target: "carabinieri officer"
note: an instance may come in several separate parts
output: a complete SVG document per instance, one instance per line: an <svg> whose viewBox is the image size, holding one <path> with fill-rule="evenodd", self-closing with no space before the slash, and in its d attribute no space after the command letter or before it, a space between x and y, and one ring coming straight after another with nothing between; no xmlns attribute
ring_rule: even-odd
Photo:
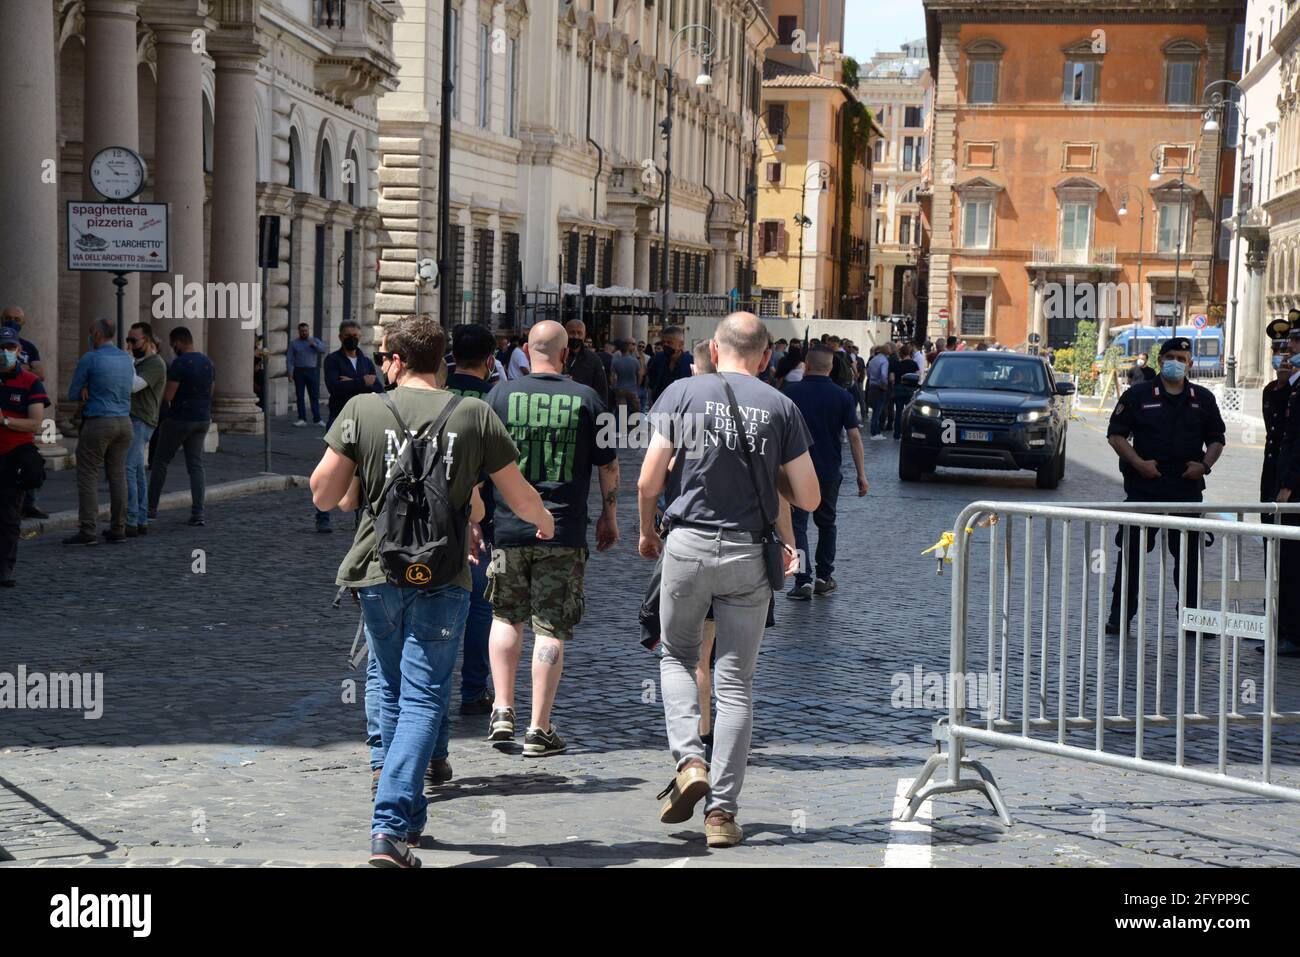
<svg viewBox="0 0 1300 957"><path fill-rule="evenodd" d="M1185 380L1192 361L1191 344L1187 338L1177 337L1165 341L1160 350L1159 378L1132 386L1121 397L1111 417L1107 438L1119 457L1127 502L1202 502L1205 479L1224 449L1226 429L1214 397L1208 389ZM1106 634L1120 634L1121 582L1125 558L1131 562L1126 606L1129 620L1136 614L1138 590L1138 529L1130 526L1127 548L1122 548L1117 562ZM1197 596L1199 534L1187 534L1188 557L1186 607L1196 607ZM1168 535L1168 547L1172 554L1175 586L1180 580L1180 535ZM1154 548L1154 530L1147 536L1146 551ZM1116 545L1121 546L1122 530L1116 534Z"/></svg>

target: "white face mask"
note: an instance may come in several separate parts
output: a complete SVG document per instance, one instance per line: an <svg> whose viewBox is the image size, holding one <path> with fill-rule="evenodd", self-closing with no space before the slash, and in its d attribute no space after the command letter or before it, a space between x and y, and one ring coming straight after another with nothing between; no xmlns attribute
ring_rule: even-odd
<svg viewBox="0 0 1300 957"><path fill-rule="evenodd" d="M18 355L17 350L4 349L0 349L0 369L6 370L11 370L17 365L18 359Z"/></svg>

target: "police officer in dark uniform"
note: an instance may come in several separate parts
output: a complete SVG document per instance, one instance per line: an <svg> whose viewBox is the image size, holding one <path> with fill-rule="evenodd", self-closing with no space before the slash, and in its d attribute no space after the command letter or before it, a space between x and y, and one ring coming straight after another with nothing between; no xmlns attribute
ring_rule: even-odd
<svg viewBox="0 0 1300 957"><path fill-rule="evenodd" d="M1192 363L1191 344L1187 338L1178 337L1167 340L1161 347L1159 378L1132 386L1121 397L1110 420L1107 438L1119 457L1127 502L1202 502L1205 479L1224 449L1226 429L1215 399L1208 389L1185 380ZM1120 548L1106 633L1113 636L1120 633L1121 582L1125 560L1131 563L1126 607L1130 621L1137 612L1139 528L1129 528L1127 548ZM1199 534L1187 534L1188 561L1186 606L1195 607L1197 596ZM1174 582L1180 582L1180 535L1169 534L1168 545L1173 557ZM1146 550L1154 548L1155 534L1147 536ZM1116 535L1116 546L1121 545L1123 529Z"/></svg>
<svg viewBox="0 0 1300 957"><path fill-rule="evenodd" d="M1260 485L1260 501L1265 502L1275 502L1279 489L1277 470L1285 427L1286 413L1293 386L1291 380L1297 370L1291 364L1296 353L1300 353L1300 327L1289 333L1286 350L1273 357L1278 378L1264 386L1262 396L1262 415L1266 432L1265 450ZM1262 516L1265 522L1271 521L1271 516Z"/></svg>
<svg viewBox="0 0 1300 957"><path fill-rule="evenodd" d="M1285 404L1283 408L1273 481L1272 495L1267 499L1282 503L1300 501L1300 370L1290 369L1290 361L1300 350L1300 327L1288 334L1288 349L1291 355L1284 356L1280 372L1290 371L1287 377L1269 385L1275 394L1272 403L1267 402L1269 389L1265 391L1266 403L1264 409L1266 425L1270 423L1270 412L1279 401L1279 394L1285 389ZM1278 580L1284 584L1278 591L1278 655L1289 657L1300 656L1300 588L1286 587L1286 583L1294 583L1300 570L1300 543L1282 540L1279 545ZM1271 490L1264 483L1268 478L1269 462L1267 451L1261 484L1261 494ZM1300 515L1283 515L1282 522L1287 525L1300 525ZM1269 427L1269 441L1273 440L1273 429Z"/></svg>

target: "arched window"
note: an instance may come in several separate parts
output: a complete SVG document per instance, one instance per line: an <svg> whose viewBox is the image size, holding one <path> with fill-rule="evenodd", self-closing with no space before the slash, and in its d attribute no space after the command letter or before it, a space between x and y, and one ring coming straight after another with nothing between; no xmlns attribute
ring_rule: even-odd
<svg viewBox="0 0 1300 957"><path fill-rule="evenodd" d="M323 141L321 146L318 176L318 195L324 199L331 199L331 180L332 160L330 148L328 141Z"/></svg>
<svg viewBox="0 0 1300 957"><path fill-rule="evenodd" d="M350 205L357 206L357 183L361 175L361 170L355 150L350 157L351 162L350 165L351 173L350 180L347 185L347 200Z"/></svg>
<svg viewBox="0 0 1300 957"><path fill-rule="evenodd" d="M289 139L288 176L288 186L292 189L298 189L298 173L301 151L298 135L296 130L291 129Z"/></svg>

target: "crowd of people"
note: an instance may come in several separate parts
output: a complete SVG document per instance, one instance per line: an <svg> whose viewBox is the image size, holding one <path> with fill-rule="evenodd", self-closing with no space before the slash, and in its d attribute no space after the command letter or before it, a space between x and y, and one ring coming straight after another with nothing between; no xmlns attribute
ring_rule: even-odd
<svg viewBox="0 0 1300 957"><path fill-rule="evenodd" d="M654 345L622 340L596 349L580 321L535 323L525 339L496 339L482 325L460 325L447 334L427 317L410 316L386 327L374 357L384 391L357 393L332 417L325 434L326 450L310 481L316 509L358 510L356 532L336 580L359 604L369 653L366 703L372 789L371 864L416 867L431 793L454 775L448 758L449 700L458 649L463 645L460 713L487 715L486 742L506 750L522 735L521 755L532 760L562 754L568 747L553 718L566 656L585 611L584 581L590 544L588 497L595 478L601 503L594 530L594 547L603 552L618 543L619 460L616 447L601 439L601 421L619 407L648 413L655 428L636 483L639 554L657 564L648 601L658 610L657 640L673 774L658 814L664 824L688 821L703 801L708 846L729 847L744 839L737 819L752 726L754 670L764 630L774 618L773 595L793 576L790 598L805 601L834 591L835 529L844 437L848 438L859 496L869 491L860 432L864 365L851 342L773 343L759 318L742 312L725 318L712 339L687 349L682 328L667 327ZM393 489L428 482L432 472L444 483L419 507L424 533L394 530ZM427 545L446 524L468 523L464 561L444 569ZM530 715L525 723L516 712L515 691L527 628L532 630ZM801 375L776 374L793 349ZM807 561L809 520L819 532L815 558ZM456 535L446 533L439 548L455 548ZM686 421L704 423L699 432L675 427Z"/></svg>
<svg viewBox="0 0 1300 957"><path fill-rule="evenodd" d="M78 531L63 540L65 545L121 544L147 534L149 523L156 517L169 466L178 451L184 451L191 492L190 526L205 525L203 448L210 426L214 370L211 362L194 348L193 335L184 325L172 328L167 337L175 358L169 365L159 353L159 342L149 322L133 323L123 338L126 351L116 346L117 328L112 320L98 319L88 328L87 345L73 372L66 397L76 410L71 426L77 437L76 471ZM5 307L0 332L0 381L5 386L0 402L0 587L13 587L22 518L48 519L35 497L45 478L45 466L37 444L38 434L47 439L57 434L45 411L53 404L43 385L39 348L20 335L26 319L20 306ZM110 510L107 526L100 530L98 486L102 476L108 481Z"/></svg>

